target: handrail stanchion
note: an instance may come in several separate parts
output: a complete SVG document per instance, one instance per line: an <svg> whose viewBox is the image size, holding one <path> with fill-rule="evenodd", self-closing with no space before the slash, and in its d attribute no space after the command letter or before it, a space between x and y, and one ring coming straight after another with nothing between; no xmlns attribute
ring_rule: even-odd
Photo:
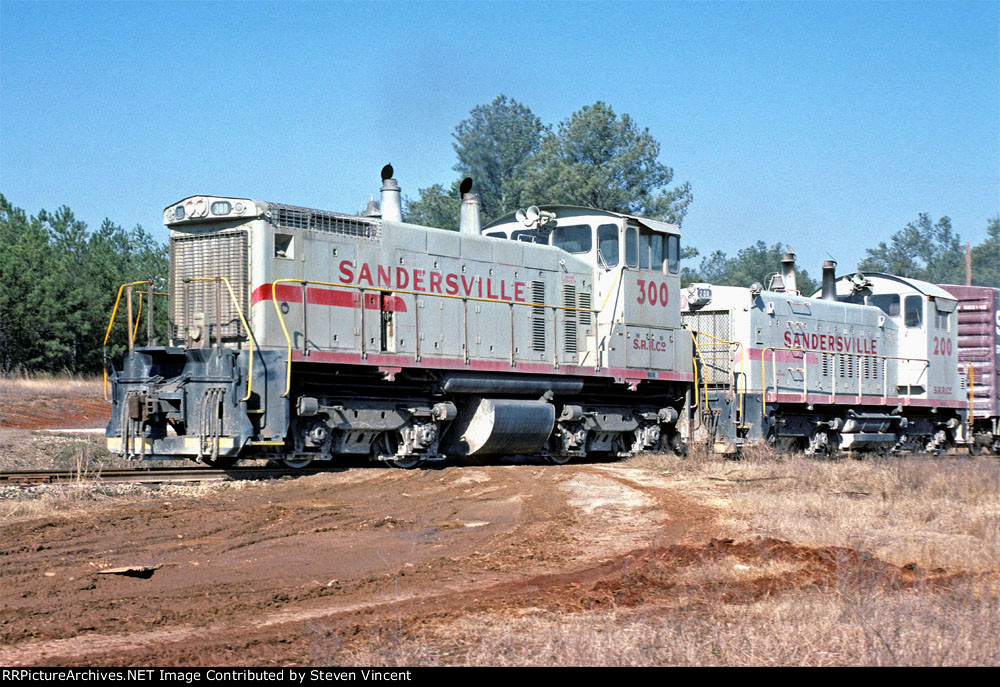
<svg viewBox="0 0 1000 687"><path fill-rule="evenodd" d="M216 329L216 348L222 348L222 314L221 291L221 284L216 280L215 285L216 317L216 321L215 325Z"/></svg>
<svg viewBox="0 0 1000 687"><path fill-rule="evenodd" d="M134 334L132 326L133 318L133 304L132 306L133 285L129 284L126 289L127 309L128 350L131 357L134 346Z"/></svg>
<svg viewBox="0 0 1000 687"><path fill-rule="evenodd" d="M301 284L302 294L302 318L303 340L303 355L307 356L309 355L308 346L307 311L308 298L307 289L307 281L303 280Z"/></svg>
<svg viewBox="0 0 1000 687"><path fill-rule="evenodd" d="M516 341L515 341L514 318L514 305L512 301L509 305L510 344L510 363L511 367L516 367L515 347Z"/></svg>
<svg viewBox="0 0 1000 687"><path fill-rule="evenodd" d="M420 337L419 316L420 302L418 294L414 293L414 362L420 362L421 358L420 351ZM384 315L379 316L384 317Z"/></svg>
<svg viewBox="0 0 1000 687"><path fill-rule="evenodd" d="M156 345L154 326L154 291L152 278L150 279L147 288L147 345L152 347Z"/></svg>

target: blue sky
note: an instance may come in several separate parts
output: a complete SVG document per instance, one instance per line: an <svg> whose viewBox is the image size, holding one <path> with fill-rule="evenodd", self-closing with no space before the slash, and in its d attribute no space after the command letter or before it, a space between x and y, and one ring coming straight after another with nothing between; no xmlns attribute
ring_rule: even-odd
<svg viewBox="0 0 1000 687"><path fill-rule="evenodd" d="M600 99L633 118L662 144L661 161L674 169L676 182L691 182L695 198L684 224L685 241L706 255L717 248L733 253L756 240L790 243L811 274L830 255L846 270L921 212L950 217L964 240L983 241L987 219L1000 210L1000 2L381 2L333 3L173 2L55 3L0 0L0 193L31 214L66 204L93 229L106 217L127 227L141 224L163 240L162 207L196 193L239 196L357 213L378 188L381 165L392 162L405 195L455 178L452 131L471 109L503 93L528 106L549 125Z"/></svg>

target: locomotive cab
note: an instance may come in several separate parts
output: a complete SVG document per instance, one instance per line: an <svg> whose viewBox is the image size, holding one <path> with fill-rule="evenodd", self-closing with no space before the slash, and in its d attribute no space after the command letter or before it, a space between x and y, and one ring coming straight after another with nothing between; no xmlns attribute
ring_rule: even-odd
<svg viewBox="0 0 1000 687"><path fill-rule="evenodd" d="M896 391L901 398L930 399L952 402L961 401L964 396L962 380L958 372L957 322L956 317L957 299L942 288L924 281L884 274L845 275L836 282L837 301L849 303L862 303L879 307L887 318L894 322L899 333L897 355L899 367Z"/></svg>
<svg viewBox="0 0 1000 687"><path fill-rule="evenodd" d="M599 350L602 364L629 369L683 370L690 367L690 343L688 335L678 336L680 317L678 305L680 292L680 232L677 226L654 220L577 206L547 205L535 207L500 218L483 229L485 236L521 241L544 242L586 262L594 274Z"/></svg>

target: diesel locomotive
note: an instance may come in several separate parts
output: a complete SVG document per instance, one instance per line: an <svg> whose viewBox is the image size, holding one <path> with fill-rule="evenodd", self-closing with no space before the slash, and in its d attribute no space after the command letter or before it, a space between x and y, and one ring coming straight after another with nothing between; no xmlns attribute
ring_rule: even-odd
<svg viewBox="0 0 1000 687"><path fill-rule="evenodd" d="M693 380L691 337L680 323L679 230L666 223L588 208L549 206L502 219L481 231L477 196L465 184L460 233L403 223L399 187L386 166L379 205L358 216L238 198L194 196L166 207L163 218L170 231L170 341L139 346L132 342L132 307L128 307L130 345L121 369L110 369L111 418L107 431L109 449L128 456L153 459L186 458L223 466L242 458L268 458L295 467L360 454L404 468L452 457L531 454L559 463L593 452L619 456L683 442L685 409ZM146 288L148 320L155 304L152 288ZM123 287L127 303L140 284Z"/></svg>
<svg viewBox="0 0 1000 687"><path fill-rule="evenodd" d="M930 284L883 275L836 277L829 268L822 292L807 297L796 290L792 255L767 287L680 286L680 230L665 222L591 208L561 205L531 206L481 227L477 195L463 182L459 232L403 223L399 187L388 164L383 170L380 200L358 216L240 198L193 195L164 209L170 248L168 341L156 342L151 325L158 300L151 283L124 284L108 332L123 310L130 343L120 367L108 360L109 450L137 459L187 459L218 466L261 457L295 468L361 456L407 469L431 461L533 454L557 464L590 454L619 457L650 450L684 451L689 442L702 442L725 454L762 441L817 453L845 449L938 449L966 438L968 404L965 375L959 372L955 297ZM148 324L145 345L139 345L135 302L141 292Z"/></svg>
<svg viewBox="0 0 1000 687"><path fill-rule="evenodd" d="M835 276L835 262L824 263L822 289L808 297L797 291L793 252L784 254L781 268L766 289L758 283L749 288L692 284L682 298L683 319L694 332L704 367L699 388L704 401L697 407L694 437L713 444L719 452L730 452L747 443L763 442L816 454L865 449L880 451L916 450L937 451L967 439L968 389L958 358L956 298L938 286L926 282L883 274Z"/></svg>

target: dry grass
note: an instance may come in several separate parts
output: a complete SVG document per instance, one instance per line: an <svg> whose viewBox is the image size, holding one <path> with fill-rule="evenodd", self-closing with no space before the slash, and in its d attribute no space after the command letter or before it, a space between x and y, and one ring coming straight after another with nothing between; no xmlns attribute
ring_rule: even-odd
<svg viewBox="0 0 1000 687"><path fill-rule="evenodd" d="M740 461L723 461L714 456L696 455L685 460L671 456L641 456L629 461L629 465L655 470L666 477L667 483L718 509L721 529L734 537L768 536L814 546L843 546L862 550L898 565L916 563L923 567L974 570L1000 570L1000 462L993 458L909 456L822 461L800 455L780 456L761 450Z"/></svg>
<svg viewBox="0 0 1000 687"><path fill-rule="evenodd" d="M107 451L104 433L81 434L48 432L43 430L31 430L0 428L0 470L75 470L83 474L89 474L101 469L135 467L135 461L126 461Z"/></svg>
<svg viewBox="0 0 1000 687"><path fill-rule="evenodd" d="M317 638L316 661L364 665L461 665L484 666L539 665L689 666L996 665L1000 657L1000 623L994 590L983 589L970 579L945 592L881 592L845 584L827 592L811 591L779 596L748 605L693 606L663 611L565 614L540 612L502 617L485 614L465 617L451 625L426 628L414 637L387 630L360 649L343 647L333 638Z"/></svg>
<svg viewBox="0 0 1000 687"><path fill-rule="evenodd" d="M787 589L753 601L727 602L720 590L757 579L795 575L796 562L767 560L758 566L724 556L668 570L647 571L669 590L658 602L607 612L553 612L530 607L501 614L480 614L429 624L417 631L389 630L357 644L317 631L315 660L366 665L692 665L697 666L1000 665L1000 463L996 459L914 456L880 459L825 461L758 451L738 462L703 454L684 459L668 456L639 456L625 465L657 472L669 485L717 509L719 529L739 539L767 536L815 547L839 546L901 566L913 563L924 571L942 567L955 575L935 584L901 590L845 564L829 583Z"/></svg>
<svg viewBox="0 0 1000 687"><path fill-rule="evenodd" d="M103 381L101 377L75 376L67 373L63 375L14 375L0 376L0 403L5 399L46 398L73 398L84 397L91 398L100 397L102 393Z"/></svg>

